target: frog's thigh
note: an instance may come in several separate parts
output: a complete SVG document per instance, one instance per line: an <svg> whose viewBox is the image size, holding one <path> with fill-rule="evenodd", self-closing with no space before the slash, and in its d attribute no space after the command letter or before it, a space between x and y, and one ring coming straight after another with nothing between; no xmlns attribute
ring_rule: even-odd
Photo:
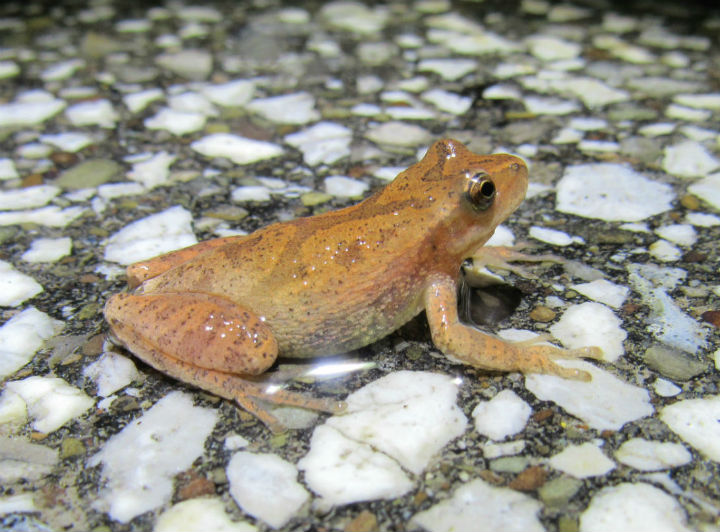
<svg viewBox="0 0 720 532"><path fill-rule="evenodd" d="M135 263L127 267L126 272L128 285L130 289L137 287L146 280L157 276L204 253L244 237L228 237L209 240L184 248L161 255L148 260Z"/></svg>
<svg viewBox="0 0 720 532"><path fill-rule="evenodd" d="M565 377L586 380L590 377L584 372L560 366L553 361L554 357L561 356L566 352L556 347L539 345L517 344L510 343L459 322L457 311L457 301L455 281L449 277L440 276L432 280L425 293L424 301L426 313L434 344L451 359L482 369L502 371L517 371L558 375Z"/></svg>
<svg viewBox="0 0 720 532"><path fill-rule="evenodd" d="M148 295L116 294L106 303L105 314L115 335L136 355L152 365L158 367L156 359L161 358L183 362L191 366L238 375L258 375L267 370L275 361L277 354L277 344L269 328L249 310L231 301L221 297L196 293L169 293Z"/></svg>

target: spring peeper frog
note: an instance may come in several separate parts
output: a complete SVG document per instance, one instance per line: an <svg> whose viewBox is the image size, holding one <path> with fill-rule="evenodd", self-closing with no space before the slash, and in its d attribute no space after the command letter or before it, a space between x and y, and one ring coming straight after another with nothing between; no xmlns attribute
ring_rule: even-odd
<svg viewBox="0 0 720 532"><path fill-rule="evenodd" d="M274 429L280 428L275 418L258 404L257 400L296 405L333 412L342 408L341 402L310 398L287 391L269 393L255 377L269 369L278 356L305 358L346 352L382 339L425 309L434 344L451 360L488 370L536 372L586 380L587 374L555 364L553 357L598 356L597 347L569 351L537 343L509 343L458 321L456 287L463 260L478 254L481 247L523 200L528 182L528 170L522 159L509 155L476 155L455 139L434 142L423 159L398 175L392 183L357 205L311 217L273 224L248 235L216 239L129 266L127 273L131 292L113 295L105 306L105 315L116 338L138 357L168 375L239 403Z"/></svg>

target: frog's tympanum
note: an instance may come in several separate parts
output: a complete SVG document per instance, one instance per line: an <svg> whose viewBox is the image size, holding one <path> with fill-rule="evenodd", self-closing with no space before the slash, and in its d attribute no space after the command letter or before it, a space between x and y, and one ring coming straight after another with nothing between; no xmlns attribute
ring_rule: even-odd
<svg viewBox="0 0 720 532"><path fill-rule="evenodd" d="M534 372L588 380L589 374L555 364L554 357L598 356L598 348L564 350L537 342L509 343L458 321L456 287L464 259L482 254L481 247L523 200L528 183L527 168L521 159L507 154L476 155L454 139L435 142L422 160L399 174L391 183L357 205L311 217L273 224L248 235L215 239L130 266L127 271L130 292L117 294L108 300L104 313L115 337L139 358L168 375L238 403L274 429L282 427L256 400L261 400L333 412L340 410L343 402L312 398L281 390L271 394L257 378L280 356L306 358L341 353L364 346L389 334L425 310L434 344L451 360L486 370Z"/></svg>

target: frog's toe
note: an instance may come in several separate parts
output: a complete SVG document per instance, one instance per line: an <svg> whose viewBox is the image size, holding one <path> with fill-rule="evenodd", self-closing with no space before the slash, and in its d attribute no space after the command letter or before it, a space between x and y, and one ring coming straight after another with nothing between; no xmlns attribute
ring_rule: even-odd
<svg viewBox="0 0 720 532"><path fill-rule="evenodd" d="M577 348L564 351L559 355L561 359L564 355L569 358L588 358L598 360L603 360L603 353L602 349L596 346L587 346L585 347Z"/></svg>

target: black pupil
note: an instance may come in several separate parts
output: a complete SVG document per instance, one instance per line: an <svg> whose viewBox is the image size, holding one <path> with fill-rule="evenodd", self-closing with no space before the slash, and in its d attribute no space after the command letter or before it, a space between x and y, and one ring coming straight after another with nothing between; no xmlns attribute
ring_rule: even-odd
<svg viewBox="0 0 720 532"><path fill-rule="evenodd" d="M485 197L486 198L490 198L494 195L495 189L494 184L490 181L484 181L481 185L480 191L481 195Z"/></svg>

